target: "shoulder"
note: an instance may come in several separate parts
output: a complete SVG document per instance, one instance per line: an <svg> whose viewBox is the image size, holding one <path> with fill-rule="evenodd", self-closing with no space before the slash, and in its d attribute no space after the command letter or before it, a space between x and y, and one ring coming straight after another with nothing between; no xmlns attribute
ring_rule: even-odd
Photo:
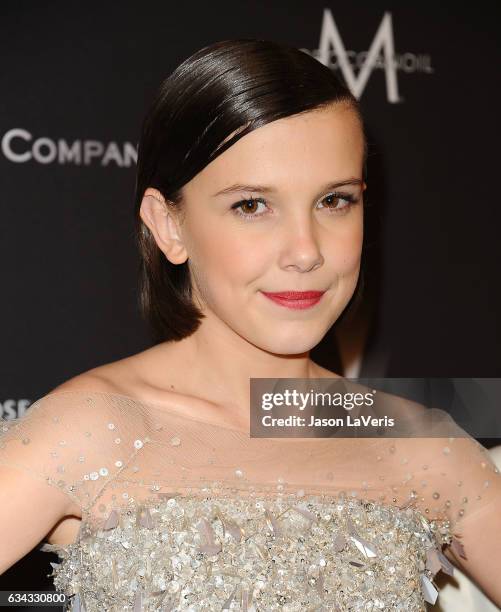
<svg viewBox="0 0 501 612"><path fill-rule="evenodd" d="M452 521L454 528L454 536L451 546L445 550L449 560L475 581L490 598L497 603L501 604L501 591L499 579L499 571L495 564L488 561L492 559L499 559L501 555L501 538L495 536L499 532L501 512L501 479L499 467L496 463L496 453L490 452L475 440L463 437L454 440L449 446L454 449L453 467L449 476L451 483L448 493L447 502L454 510Z"/></svg>
<svg viewBox="0 0 501 612"><path fill-rule="evenodd" d="M140 436L143 428L140 417L136 419L134 410L122 403L112 401L112 396L103 395L95 388L74 383L62 385L36 400L22 416L4 423L0 435L0 464L10 468L15 468L62 491L71 499L73 509L88 509L100 491L136 453L133 435Z"/></svg>
<svg viewBox="0 0 501 612"><path fill-rule="evenodd" d="M128 396L132 397L142 395L137 392L136 375L134 364L134 356L101 365L79 374L63 382L50 390L43 399L55 401L64 400L69 410L72 403L86 401L91 405L96 406L96 412L110 410L114 404L118 403L119 396Z"/></svg>
<svg viewBox="0 0 501 612"><path fill-rule="evenodd" d="M140 434L144 428L144 416L133 401L125 401L126 390L120 386L119 378L115 373L117 361L82 373L67 380L52 389L32 403L25 415L12 425L33 432L33 438L44 444L49 443L53 446L63 446L69 450L73 448L85 449L88 453L96 456L106 453L109 447L114 447L114 439L120 437L124 444L129 438L125 433L134 430Z"/></svg>
<svg viewBox="0 0 501 612"><path fill-rule="evenodd" d="M436 437L424 437L416 429L416 437L388 440L393 454L393 467L400 476L399 480L404 489L409 491L413 489L418 493L417 501L422 510L430 517L447 518L458 534L489 508L494 508L493 500L501 501L501 480L499 470L488 450L451 419L445 420L437 425L440 435Z"/></svg>
<svg viewBox="0 0 501 612"><path fill-rule="evenodd" d="M151 384L148 376L150 372L158 369L157 345L145 350L111 362L106 363L83 372L65 381L54 388L51 392L60 392L64 391L113 393L128 396L139 396L148 395L155 384ZM173 368L170 360L165 360L162 355L162 369L169 371Z"/></svg>
<svg viewBox="0 0 501 612"><path fill-rule="evenodd" d="M73 377L53 388L49 393L70 392L79 392L83 393L88 392L119 393L125 391L120 382L121 371L125 370L122 364L122 360L116 362L112 362L89 370ZM126 370L122 375L126 375Z"/></svg>
<svg viewBox="0 0 501 612"><path fill-rule="evenodd" d="M73 438L86 435L86 446L92 445L96 451L106 452L106 446L112 445L115 437L121 438L121 448L130 442L131 431L141 436L147 428L147 412L140 400L133 399L136 394L109 374L109 369L99 368L78 375L62 383L35 402L32 406L46 422L56 420L71 428Z"/></svg>
<svg viewBox="0 0 501 612"><path fill-rule="evenodd" d="M66 419L75 419L74 423L89 426L95 425L110 413L108 395L116 391L111 382L97 372L89 371L76 376L60 384L35 401L29 411L43 413L45 417L51 415Z"/></svg>

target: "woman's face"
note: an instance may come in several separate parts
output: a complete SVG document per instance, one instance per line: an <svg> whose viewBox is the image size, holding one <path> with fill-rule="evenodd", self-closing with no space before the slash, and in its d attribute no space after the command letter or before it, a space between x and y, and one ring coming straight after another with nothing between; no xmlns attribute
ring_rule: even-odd
<svg viewBox="0 0 501 612"><path fill-rule="evenodd" d="M209 164L183 188L184 201L183 222L178 228L187 252L195 297L208 317L201 325L210 324L213 316L247 341L269 352L280 354L299 354L308 351L318 343L343 311L355 289L359 273L363 235L363 189L362 173L364 142L360 123L354 111L344 103L324 109L275 121L249 133ZM310 290L326 292L315 305L300 310L285 307L266 297L263 292L306 291Z"/></svg>

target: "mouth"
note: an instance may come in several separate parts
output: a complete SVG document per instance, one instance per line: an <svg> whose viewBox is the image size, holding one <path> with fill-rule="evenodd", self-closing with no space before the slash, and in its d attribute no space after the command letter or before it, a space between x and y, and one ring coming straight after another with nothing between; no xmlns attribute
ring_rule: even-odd
<svg viewBox="0 0 501 612"><path fill-rule="evenodd" d="M261 292L264 296L281 306L291 309L306 309L312 307L320 301L325 291L285 291L283 292Z"/></svg>

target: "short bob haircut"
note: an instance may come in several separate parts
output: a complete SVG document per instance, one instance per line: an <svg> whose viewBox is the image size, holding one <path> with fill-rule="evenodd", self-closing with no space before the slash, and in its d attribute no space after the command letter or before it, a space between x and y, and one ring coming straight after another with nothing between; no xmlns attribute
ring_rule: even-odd
<svg viewBox="0 0 501 612"><path fill-rule="evenodd" d="M192 287L188 261L178 265L172 264L158 247L149 229L142 220L139 213L145 190L149 187L157 188L170 206L180 209L183 203L181 188L213 160L246 134L273 121L324 107L337 102L346 102L352 106L360 120L362 132L366 134L358 102L346 86L321 62L297 48L271 41L255 39L238 39L221 41L201 49L182 62L162 83L154 100L143 121L139 142L135 195L135 239L140 255L139 271L139 305L142 316L150 325L155 342L179 340L192 334L199 326L204 315L192 301ZM363 284L362 267L355 296L359 294ZM365 144L364 161L364 178L366 171L367 148Z"/></svg>

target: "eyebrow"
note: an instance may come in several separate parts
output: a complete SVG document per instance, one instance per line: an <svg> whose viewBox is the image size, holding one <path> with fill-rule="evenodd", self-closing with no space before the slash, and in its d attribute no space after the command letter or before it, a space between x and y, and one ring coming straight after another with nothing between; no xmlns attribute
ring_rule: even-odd
<svg viewBox="0 0 501 612"><path fill-rule="evenodd" d="M245 191L250 191L264 193L273 193L277 191L275 187L262 185L237 184L233 184L211 195L213 198L220 195ZM363 180L358 178L353 177L345 180L335 182L331 182L323 186L321 190L322 192L349 185L359 185L363 184Z"/></svg>

